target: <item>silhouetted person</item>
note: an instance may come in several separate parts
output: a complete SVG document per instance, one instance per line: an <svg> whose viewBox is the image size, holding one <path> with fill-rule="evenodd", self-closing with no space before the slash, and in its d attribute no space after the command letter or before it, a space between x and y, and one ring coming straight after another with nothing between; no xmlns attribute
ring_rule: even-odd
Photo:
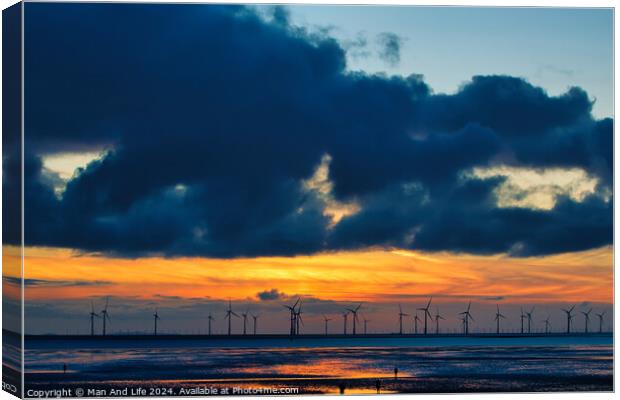
<svg viewBox="0 0 620 400"><path fill-rule="evenodd" d="M381 381L380 380L376 380L375 386L376 384L376 390L377 394L380 394L381 385Z"/></svg>
<svg viewBox="0 0 620 400"><path fill-rule="evenodd" d="M65 374L67 370L67 366L66 363L63 363L63 374Z"/></svg>
<svg viewBox="0 0 620 400"><path fill-rule="evenodd" d="M394 369L394 379L397 380L398 378L398 369L396 366Z"/></svg>
<svg viewBox="0 0 620 400"><path fill-rule="evenodd" d="M344 382L341 382L339 385L339 391L341 395L345 393L346 386L345 386Z"/></svg>

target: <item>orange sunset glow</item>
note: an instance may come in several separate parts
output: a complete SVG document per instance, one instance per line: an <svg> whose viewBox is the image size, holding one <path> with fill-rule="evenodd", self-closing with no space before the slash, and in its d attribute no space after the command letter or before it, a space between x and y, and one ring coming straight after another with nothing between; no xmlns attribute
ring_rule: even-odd
<svg viewBox="0 0 620 400"><path fill-rule="evenodd" d="M353 252L323 253L310 256L225 259L187 258L150 258L126 259L80 254L67 249L38 248L25 248L25 279L45 281L49 284L26 287L27 300L74 299L113 295L149 299L155 296L178 296L183 298L242 299L254 298L259 291L274 288L289 295L302 295L337 301L392 302L405 301L410 297L434 295L439 299L451 299L502 296L509 302L533 302L582 301L609 303L613 301L613 253L610 247L544 257L514 258L503 256L477 256L443 253L425 253L401 250L373 250ZM18 251L5 251L5 265L19 265ZM18 277L14 270L4 275ZM96 283L92 285L79 285L85 282Z"/></svg>

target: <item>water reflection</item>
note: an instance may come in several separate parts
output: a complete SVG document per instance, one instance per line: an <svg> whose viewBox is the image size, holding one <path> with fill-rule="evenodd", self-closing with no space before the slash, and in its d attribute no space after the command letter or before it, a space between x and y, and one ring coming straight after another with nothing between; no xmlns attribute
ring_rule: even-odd
<svg viewBox="0 0 620 400"><path fill-rule="evenodd" d="M177 386L201 384L247 386L259 384L263 386L294 385L303 387L305 393L338 393L340 385L346 385L346 393L376 393L378 380L382 393L401 391L433 391L435 386L446 389L438 391L514 388L533 380L541 384L552 383L561 389L574 390L584 387L600 390L599 384L612 376L613 346L528 346L486 347L464 346L444 348L438 347L363 347L249 348L147 347L131 349L123 348L46 349L42 347L26 350L26 364L27 382L38 385L102 383L111 385L168 383ZM63 363L69 368L66 374L61 373ZM395 369L399 369L396 380Z"/></svg>

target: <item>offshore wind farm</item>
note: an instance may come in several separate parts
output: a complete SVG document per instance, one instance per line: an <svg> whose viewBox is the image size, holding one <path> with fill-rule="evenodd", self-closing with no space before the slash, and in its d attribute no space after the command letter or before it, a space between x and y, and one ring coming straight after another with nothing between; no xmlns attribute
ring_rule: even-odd
<svg viewBox="0 0 620 400"><path fill-rule="evenodd" d="M297 297L293 303L281 305L285 310L279 315L290 323L288 332L279 332L267 326L263 331L258 329L258 320L261 314L250 311L249 307L239 314L234 311L233 301L228 299L228 308L219 316L212 311L207 312L206 319L195 322L208 328L204 333L199 329L188 332L178 332L173 325L162 331L161 318L158 308L153 309L153 326L150 336L147 328L143 331L137 330L131 332L120 330L110 331L109 297L105 297L103 310L99 313L94 312L95 304L92 300L90 304L90 311L85 319L89 327L88 334L59 334L27 335L31 338L64 337L79 338L86 335L93 339L98 338L123 337L144 338L151 336L166 336L170 338L180 338L187 336L210 338L226 337L239 339L274 338L295 338L304 337L318 339L322 338L401 337L409 338L438 336L451 337L504 337L509 338L542 336L546 335L563 336L569 335L578 336L594 335L599 336L610 336L612 330L603 330L606 311L595 313L598 319L598 330L589 329L590 315L595 309L589 306L586 311L579 311L585 319L582 330L575 329L573 312L577 305L572 305L569 309L558 308L556 314L565 313L565 328L553 330L550 323L551 313L537 326L534 317L535 306L524 312L522 306L520 315L513 316L514 321L520 321L521 330L501 328L501 321L509 318L500 312L500 305L496 304L496 311L494 315L495 329L490 326L478 326L474 329L470 328L470 323L476 321L472 315L472 301L468 302L465 311L455 313L451 318L456 321L460 321L462 329L440 329L440 320L447 321L446 317L439 313L439 308L435 308L435 315L431 314L430 307L433 299L431 296L425 306L414 309L412 314L405 313L401 304L394 308L395 313L393 323L368 329L368 323L372 321L364 314L364 303L359 303L355 306L346 306L333 314L321 314L325 334L303 332L305 325L302 316L303 297ZM329 322L336 320L338 316L342 316L342 331L329 331ZM240 320L240 326L234 330L233 317ZM218 324L225 332L214 333ZM362 332L356 327L359 322L364 323ZM423 311L424 319L418 317L417 311ZM429 329L429 324L434 322L434 330ZM424 321L419 332L417 324ZM100 326L95 325L101 319ZM412 326L408 331L406 326Z"/></svg>

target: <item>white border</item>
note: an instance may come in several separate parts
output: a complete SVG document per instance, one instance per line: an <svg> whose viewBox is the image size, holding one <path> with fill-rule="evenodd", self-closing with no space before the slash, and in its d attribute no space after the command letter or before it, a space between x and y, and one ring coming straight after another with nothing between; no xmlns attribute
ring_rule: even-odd
<svg viewBox="0 0 620 400"><path fill-rule="evenodd" d="M409 0L338 0L334 1L324 0L302 1L298 0L282 1L258 1L254 0L240 1L211 1L189 0L178 1L172 0L152 0L148 3L177 3L276 4L316 4L367 5L371 4L384 5L455 6L510 7L576 7L587 8L598 7L615 8L615 3L610 0L540 0L536 1L528 0L504 0L500 1L484 0L446 0L442 1L432 0L415 1ZM376 396L385 399L417 399L422 400L435 399L439 396L449 396L453 398L484 399L499 397L506 400L519 400L525 397L529 399L563 400L602 399L610 399L616 396L611 393L574 393L524 394L520 393L502 394L461 394L439 395L394 395ZM614 119L618 112L615 96L618 88L618 83L615 79L616 72L618 67L615 62L616 46L618 42L618 33L615 29L615 14L614 17ZM619 226L619 219L616 214L615 210L619 203L618 196L614 195L614 238ZM24 81L22 80L22 158L24 149L24 139L23 135L24 123ZM615 301L615 294L620 286L614 278L614 318L617 314L618 306ZM249 397L239 396L238 399L282 399L282 397L263 396L259 397ZM0 4L3 9L15 4L15 0L0 0ZM620 329L619 317L614 319L614 344L616 334ZM0 390L0 400L16 398L5 392ZM614 140L614 156L619 154L620 141ZM615 178L620 171L617 161L614 165L614 189L615 187ZM340 396L321 395L320 399L335 400ZM148 1L125 0L108 2L145 3ZM367 399L369 396L346 396L351 399ZM615 383L616 348L614 345L614 387ZM24 309L22 304L22 332L24 328ZM22 7L22 47L23 45L23 23L24 13ZM22 280L24 271L23 252L22 253ZM63 0L63 2L85 2L77 0ZM22 79L23 69L24 53L22 48ZM23 287L22 283L22 303L24 298ZM24 215L22 205L22 227ZM3 201L0 194L0 208ZM0 140L0 153L3 146ZM22 199L24 185L22 180ZM22 179L23 181L23 162L22 164ZM24 357L22 352L22 369ZM614 266L616 254L614 250ZM22 229L22 244L24 233ZM3 236L0 231L0 241ZM2 307L0 301L0 313ZM39 0L28 0L34 2Z"/></svg>

